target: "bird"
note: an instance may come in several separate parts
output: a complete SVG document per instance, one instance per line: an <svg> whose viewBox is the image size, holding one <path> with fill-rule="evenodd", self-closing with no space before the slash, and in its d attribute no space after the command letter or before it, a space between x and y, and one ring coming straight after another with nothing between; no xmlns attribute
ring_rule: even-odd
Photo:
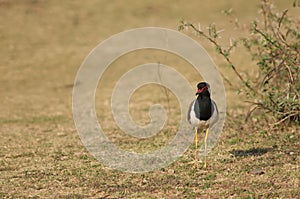
<svg viewBox="0 0 300 199"><path fill-rule="evenodd" d="M210 85L206 82L201 82L197 84L197 86L196 99L192 101L189 107L187 117L188 121L195 130L195 159L194 166L197 167L197 159L198 137L198 133L204 130L206 130L204 141L204 163L203 167L205 170L206 166L207 146L207 139L209 132L209 128L211 128L217 122L219 118L219 114L218 110L217 105L211 98L211 94Z"/></svg>

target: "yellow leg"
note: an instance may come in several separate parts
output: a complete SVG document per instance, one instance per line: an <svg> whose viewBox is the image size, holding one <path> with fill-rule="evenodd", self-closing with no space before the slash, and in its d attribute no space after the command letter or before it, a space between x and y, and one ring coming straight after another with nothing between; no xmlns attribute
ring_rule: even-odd
<svg viewBox="0 0 300 199"><path fill-rule="evenodd" d="M204 164L203 168L206 168L206 163L207 149L207 139L209 131L208 127L206 130L206 133L204 143Z"/></svg>
<svg viewBox="0 0 300 199"><path fill-rule="evenodd" d="M196 127L195 134L195 140L196 150L198 147L198 129Z"/></svg>
<svg viewBox="0 0 300 199"><path fill-rule="evenodd" d="M198 163L197 165L197 155L198 141L198 128L195 128L195 161L194 159L195 163L194 161L194 167L197 167Z"/></svg>

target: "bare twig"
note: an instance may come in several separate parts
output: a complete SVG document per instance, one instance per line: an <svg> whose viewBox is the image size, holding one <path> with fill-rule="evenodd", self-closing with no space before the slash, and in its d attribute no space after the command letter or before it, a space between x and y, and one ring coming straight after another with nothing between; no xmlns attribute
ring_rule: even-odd
<svg viewBox="0 0 300 199"><path fill-rule="evenodd" d="M187 23L188 24L184 24L184 26L189 27L190 27L200 35L207 39L208 40L216 46L214 47L221 49L218 52L224 57L229 64L230 66L238 77L244 84L245 86L253 92L259 94L256 89L255 91L241 75L237 70L236 68L229 58L227 54L223 51L218 43L217 43L214 38L213 40L210 36L206 35L203 31L197 29L193 24ZM211 32L210 34L212 34Z"/></svg>
<svg viewBox="0 0 300 199"><path fill-rule="evenodd" d="M281 16L278 23L278 30L280 28L283 20L287 14L288 10L287 8L286 11L285 9Z"/></svg>
<svg viewBox="0 0 300 199"><path fill-rule="evenodd" d="M292 112L288 113L288 115L279 121L273 124L275 126L280 124L284 122L288 119L294 116L299 115L300 115L300 111L294 111L296 112Z"/></svg>
<svg viewBox="0 0 300 199"><path fill-rule="evenodd" d="M156 63L158 64L158 72L157 70L158 74L158 77L161 84L161 87L167 99L168 107L168 112L171 113L170 101L169 92L166 87L163 86L163 84L161 76L160 66L160 62Z"/></svg>

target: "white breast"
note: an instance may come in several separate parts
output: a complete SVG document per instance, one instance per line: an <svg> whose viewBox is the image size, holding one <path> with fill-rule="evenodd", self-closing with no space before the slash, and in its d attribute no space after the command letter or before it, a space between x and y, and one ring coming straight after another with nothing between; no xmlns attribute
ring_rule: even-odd
<svg viewBox="0 0 300 199"><path fill-rule="evenodd" d="M205 126L207 122L205 121L200 121L196 116L194 111L190 111L189 116L190 116L189 119L189 123L194 127L198 127L198 128L202 126ZM197 100L193 101L192 105L191 106L191 110L194 110L195 102Z"/></svg>
<svg viewBox="0 0 300 199"><path fill-rule="evenodd" d="M208 126L212 126L217 122L218 118L218 110L216 105L214 101L212 99L212 108L213 112L211 117L210 119L206 121L202 121L197 118L194 111L190 111L193 110L194 110L194 108L196 100L195 99L191 105L189 113L189 122L193 127L197 127L199 129L208 128Z"/></svg>

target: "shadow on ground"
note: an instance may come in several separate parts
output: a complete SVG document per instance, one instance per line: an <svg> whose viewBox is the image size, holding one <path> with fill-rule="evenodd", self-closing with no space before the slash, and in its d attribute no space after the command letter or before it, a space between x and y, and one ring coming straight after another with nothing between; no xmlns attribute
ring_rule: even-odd
<svg viewBox="0 0 300 199"><path fill-rule="evenodd" d="M233 150L229 152L236 157L240 157L255 156L260 156L264 154L273 150L273 148L250 148L252 149L240 150Z"/></svg>

